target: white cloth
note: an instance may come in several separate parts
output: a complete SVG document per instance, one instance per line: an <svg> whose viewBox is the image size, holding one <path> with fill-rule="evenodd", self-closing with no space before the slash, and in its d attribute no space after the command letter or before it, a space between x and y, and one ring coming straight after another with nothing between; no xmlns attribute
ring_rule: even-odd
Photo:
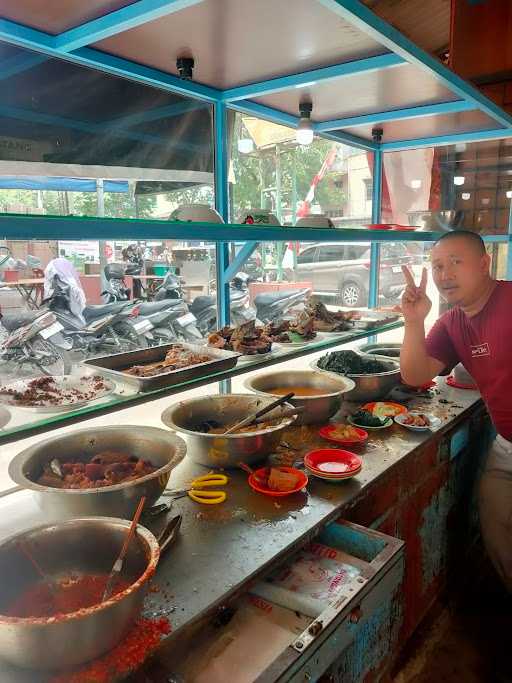
<svg viewBox="0 0 512 683"><path fill-rule="evenodd" d="M58 276L60 280L69 286L70 306L70 311L83 322L85 322L82 313L86 305L86 297L81 285L79 275L71 262L64 258L59 257L49 262L44 271L45 280L44 285L44 298L52 297L54 277Z"/></svg>

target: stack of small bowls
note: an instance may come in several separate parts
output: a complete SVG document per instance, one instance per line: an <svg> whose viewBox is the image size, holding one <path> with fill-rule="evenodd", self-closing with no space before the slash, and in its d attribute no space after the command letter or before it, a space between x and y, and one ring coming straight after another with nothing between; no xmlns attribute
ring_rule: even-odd
<svg viewBox="0 0 512 683"><path fill-rule="evenodd" d="M304 457L304 462L307 472L313 476L331 482L340 482L355 476L362 470L362 459L357 455L349 451L338 449L318 449L309 452Z"/></svg>

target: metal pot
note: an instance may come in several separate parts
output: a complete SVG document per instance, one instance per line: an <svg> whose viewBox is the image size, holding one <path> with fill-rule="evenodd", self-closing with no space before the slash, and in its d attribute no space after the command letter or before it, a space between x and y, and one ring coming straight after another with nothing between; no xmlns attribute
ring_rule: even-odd
<svg viewBox="0 0 512 683"><path fill-rule="evenodd" d="M374 343L372 344L365 344L360 346L357 350L361 353L393 360L399 362L400 352L403 343Z"/></svg>
<svg viewBox="0 0 512 683"><path fill-rule="evenodd" d="M39 575L20 548L20 542L27 548L49 579L55 581L74 576L109 573L126 535L130 522L114 518L90 517L70 520L57 524L40 526L8 538L0 543L0 657L19 667L41 670L61 670L72 669L103 654L113 648L123 637L140 612L148 581L154 572L160 556L159 544L153 534L143 527L138 526L136 535L129 547L121 575L132 583L127 589L103 603L57 618L17 618L4 615L10 605L28 589L40 581Z"/></svg>
<svg viewBox="0 0 512 683"><path fill-rule="evenodd" d="M295 421L295 416L285 418L276 426L243 434L232 434L225 436L194 431L203 422L214 421L227 427L255 412L274 401L275 398L245 394L231 394L227 395L212 395L201 398L186 400L171 406L163 412L161 419L167 426L185 435L187 446L187 456L197 463L212 468L237 468L239 463L252 464L260 461L273 452L280 440L282 432ZM268 414L269 420L279 417L280 409ZM290 404L284 404L288 409Z"/></svg>
<svg viewBox="0 0 512 683"><path fill-rule="evenodd" d="M397 361L381 359L382 364L390 369L380 373L366 374L349 374L346 376L355 382L355 388L345 395L345 400L355 402L362 402L379 400L385 398L394 386L398 385L401 380L399 363ZM318 367L317 361L313 361L310 366L316 370L331 375L337 375L330 371L325 371Z"/></svg>
<svg viewBox="0 0 512 683"><path fill-rule="evenodd" d="M354 380L339 375L316 372L307 370L287 371L282 370L259 375L245 379L244 386L249 390L260 395L278 397L272 392L278 387L288 387L290 391L299 386L321 390L323 394L312 396L295 396L289 401L292 405L303 408L303 412L299 414L296 421L297 425L303 424L322 423L327 421L340 409L343 399L343 395L355 388Z"/></svg>
<svg viewBox="0 0 512 683"><path fill-rule="evenodd" d="M165 430L152 427L127 425L123 426L86 428L46 439L18 454L9 465L9 475L20 488L33 490L41 510L55 517L59 515L66 516L98 515L131 518L141 497L146 496L146 506L150 507L161 495L167 484L172 470L185 457L186 445L181 438ZM118 450L146 459L160 468L153 473L132 481L111 486L92 489L62 489L45 486L36 483L45 465L55 457L62 462L78 457L87 460L103 450Z"/></svg>

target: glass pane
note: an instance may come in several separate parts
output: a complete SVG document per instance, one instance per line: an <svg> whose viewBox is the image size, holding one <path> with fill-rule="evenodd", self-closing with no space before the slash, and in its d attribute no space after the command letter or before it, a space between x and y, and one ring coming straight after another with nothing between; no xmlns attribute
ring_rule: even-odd
<svg viewBox="0 0 512 683"><path fill-rule="evenodd" d="M9 46L4 56L28 66L3 80L0 92L0 159L2 166L0 177L0 212L101 216L124 218L147 217L166 219L179 204L195 202L213 204L213 154L211 105L55 59L33 62L29 51Z"/></svg>
<svg viewBox="0 0 512 683"><path fill-rule="evenodd" d="M368 243L320 243L313 245L306 243L267 242L260 244L246 263L241 269L248 280L252 306L257 295L281 291L291 293L298 290L310 292L320 301L326 304L347 307L367 307L368 297L370 254L370 247ZM289 304L297 304L296 297L292 297L290 302L284 299L282 305L278 307L277 313L281 314ZM254 315L260 320L267 315L267 310L261 311L256 305ZM298 303L302 304L305 298L298 297Z"/></svg>
<svg viewBox="0 0 512 683"><path fill-rule="evenodd" d="M400 224L417 225L426 230L439 231L459 228L471 230L483 234L505 234L508 230L512 189L512 140L503 140L473 143L462 143L441 147L403 151L384 154L384 173L382 195L382 220Z"/></svg>
<svg viewBox="0 0 512 683"><path fill-rule="evenodd" d="M42 353L31 355L22 344L9 349L0 345L0 374L2 381L47 373L54 374L78 368L81 361L94 356L103 356L177 342L199 343L217 327L217 317L215 273L215 245L195 241L159 240L9 241L0 241L0 343L32 319L26 315L52 311L61 327L59 337L49 337L50 359L46 363Z"/></svg>
<svg viewBox="0 0 512 683"><path fill-rule="evenodd" d="M372 154L338 143L315 137L310 145L303 146L297 143L294 129L265 121L245 114L231 113L231 126L232 134L230 176L233 219L237 222L243 222L248 211L261 208L272 212L282 225L295 225L297 219L313 214L321 214L330 219L335 227L356 227L371 222L372 206Z"/></svg>

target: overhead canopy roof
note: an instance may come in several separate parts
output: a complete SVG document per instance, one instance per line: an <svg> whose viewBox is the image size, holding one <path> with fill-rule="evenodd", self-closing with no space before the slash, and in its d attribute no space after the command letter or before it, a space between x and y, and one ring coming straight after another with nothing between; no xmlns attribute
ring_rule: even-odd
<svg viewBox="0 0 512 683"><path fill-rule="evenodd" d="M512 134L512 118L474 89L375 15L359 0L149 0L45 0L18 0L2 9L5 20L0 22L0 39L153 85L213 101L223 101L231 107L287 125L296 125L300 100L309 99L313 102L312 118L317 130L337 139L373 149L372 128L378 124L384 131L384 149L395 149L401 141L423 144L443 143L443 136L456 135L467 140ZM195 58L194 83L176 79L176 58L189 55ZM31 66L11 61L2 65L6 74ZM422 4L422 20L429 31L429 42L433 44L432 20L426 20L426 2ZM369 5L378 6L382 0L366 0Z"/></svg>

